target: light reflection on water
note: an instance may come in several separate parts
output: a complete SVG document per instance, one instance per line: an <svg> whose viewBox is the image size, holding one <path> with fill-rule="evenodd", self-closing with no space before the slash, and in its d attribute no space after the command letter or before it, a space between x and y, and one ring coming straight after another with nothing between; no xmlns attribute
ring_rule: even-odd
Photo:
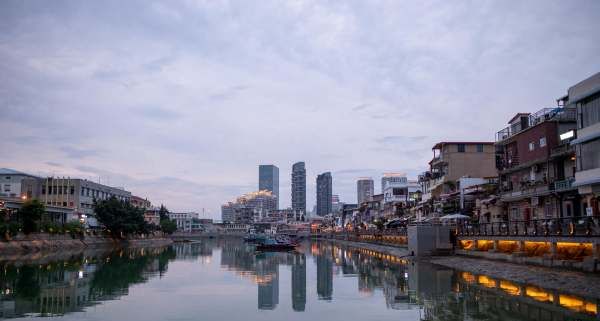
<svg viewBox="0 0 600 321"><path fill-rule="evenodd" d="M258 253L251 247L235 239L207 240L201 242L176 244L167 248L122 250L110 253L85 252L54 260L48 258L0 264L0 318L62 317L67 320L198 320L305 320L309 318L335 320L596 320L598 304L593 300L491 277L453 270L422 262L415 262L370 250L362 250L321 242L305 243L294 253Z"/></svg>

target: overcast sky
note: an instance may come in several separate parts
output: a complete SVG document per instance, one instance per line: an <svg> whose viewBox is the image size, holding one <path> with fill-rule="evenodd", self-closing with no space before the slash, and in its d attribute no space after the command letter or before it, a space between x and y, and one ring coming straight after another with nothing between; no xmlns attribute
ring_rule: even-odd
<svg viewBox="0 0 600 321"><path fill-rule="evenodd" d="M344 202L356 202L355 179L360 176L374 176L378 192L380 174L387 171L406 172L411 179L426 168L434 142L449 140L490 141L514 114L553 106L568 87L600 70L600 1L411 1L181 1L0 1L0 166L37 174L81 177L123 187L158 204L163 203L173 210L205 210L219 219L221 203L258 188L258 164L276 164L280 169L280 206L290 205L290 173L293 162L306 161L309 210L315 203L315 175L331 170L334 191Z"/></svg>

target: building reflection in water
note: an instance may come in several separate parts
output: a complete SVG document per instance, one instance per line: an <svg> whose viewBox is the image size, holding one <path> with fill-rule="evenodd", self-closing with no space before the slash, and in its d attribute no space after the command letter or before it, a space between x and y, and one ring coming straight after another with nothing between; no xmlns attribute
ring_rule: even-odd
<svg viewBox="0 0 600 321"><path fill-rule="evenodd" d="M386 308L400 310L419 309L422 320L598 320L598 301L567 293L552 291L537 287L449 269L422 262L415 262L369 250L334 245L326 242L306 243L294 253L259 253L239 240L228 239L179 244L159 249L136 249L107 253L82 254L49 263L21 263L17 266L0 262L0 319L27 315L38 316L59 316L70 312L81 311L102 301L118 299L128 294L131 285L146 282L152 278L164 276L168 271L169 262L175 260L194 261L204 264L210 263L214 250L220 248L220 264L223 269L252 281L257 285L257 305L260 310L275 310L279 303L280 265L291 266L291 303L293 311L305 311L307 303L307 259L311 255L316 266L316 289L318 299L334 301L333 278L340 272L342 277L355 279L357 291L370 295L377 292L383 293Z"/></svg>

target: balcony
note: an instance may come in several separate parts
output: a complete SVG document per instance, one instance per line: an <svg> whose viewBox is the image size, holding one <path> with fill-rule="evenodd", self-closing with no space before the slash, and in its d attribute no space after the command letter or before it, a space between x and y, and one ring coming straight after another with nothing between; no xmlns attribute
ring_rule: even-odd
<svg viewBox="0 0 600 321"><path fill-rule="evenodd" d="M564 191L573 189L573 182L576 180L573 178L553 182L553 187L554 191L561 192L559 191Z"/></svg>
<svg viewBox="0 0 600 321"><path fill-rule="evenodd" d="M528 184L523 186L521 189L516 190L512 190L502 193L501 197L503 201L510 201L519 199L527 197L540 196L548 194L554 189L554 184L539 183L534 185Z"/></svg>
<svg viewBox="0 0 600 321"><path fill-rule="evenodd" d="M569 144L564 144L557 147L551 149L550 154L550 156L553 158L568 155L574 154L575 152L575 147Z"/></svg>
<svg viewBox="0 0 600 321"><path fill-rule="evenodd" d="M574 108L544 108L530 115L528 121L528 126L524 128L520 123L517 123L501 130L496 133L496 142L501 142L517 134L526 129L537 125L546 121L571 121L575 122L577 118L576 109Z"/></svg>

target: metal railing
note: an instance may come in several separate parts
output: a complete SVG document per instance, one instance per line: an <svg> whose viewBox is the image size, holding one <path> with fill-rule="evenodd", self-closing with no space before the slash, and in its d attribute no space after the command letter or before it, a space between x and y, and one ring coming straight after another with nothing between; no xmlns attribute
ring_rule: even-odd
<svg viewBox="0 0 600 321"><path fill-rule="evenodd" d="M458 225L456 231L458 236L522 236L545 237L556 236L579 237L596 237L600 236L600 217L574 217L570 218L565 218L543 219L523 221L511 221L487 223L479 223L465 222Z"/></svg>
<svg viewBox="0 0 600 321"><path fill-rule="evenodd" d="M527 128L538 125L538 124L548 120L565 121L576 121L577 117L576 110L575 108L562 108L544 108L534 113L529 115L528 120L528 126L524 128L520 123L516 123L497 132L496 135L496 142L499 142L511 137L516 134Z"/></svg>

